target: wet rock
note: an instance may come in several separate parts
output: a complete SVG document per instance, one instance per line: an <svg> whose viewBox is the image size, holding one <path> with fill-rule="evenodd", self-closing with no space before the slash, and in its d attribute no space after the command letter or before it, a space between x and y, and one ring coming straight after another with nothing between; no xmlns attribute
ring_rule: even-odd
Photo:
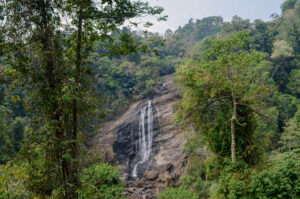
<svg viewBox="0 0 300 199"><path fill-rule="evenodd" d="M174 115L175 111L174 107L180 98L179 94L175 88L172 76L164 76L165 83L158 87L155 95L151 98L146 99L133 103L126 112L113 120L103 123L99 134L94 137L88 144L95 154L104 154L104 159L108 162L112 163L120 168L121 178L126 188L124 193L127 198L132 198L136 199L143 198L155 198L158 193L166 188L171 182L176 185L180 183L180 179L184 170L186 160L186 156L183 152L183 148L185 143L185 139L183 135L183 131L174 125ZM153 106L153 141L151 151L151 155L148 161L143 164L137 166L138 174L137 178L131 175L135 164L141 159L138 153L139 125L141 110L141 104L151 99Z"/></svg>

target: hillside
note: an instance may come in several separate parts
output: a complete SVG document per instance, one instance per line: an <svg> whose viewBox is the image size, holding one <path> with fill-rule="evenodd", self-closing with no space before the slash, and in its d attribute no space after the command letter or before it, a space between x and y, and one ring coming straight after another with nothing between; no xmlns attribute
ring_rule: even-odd
<svg viewBox="0 0 300 199"><path fill-rule="evenodd" d="M154 16L158 22L167 20L161 7L152 6L145 2L129 1L70 1L38 0L26 1L13 0L0 3L0 198L108 198L211 199L224 198L281 198L288 199L300 198L300 100L300 0L285 0L281 6L281 14L272 14L270 21L244 19L236 15L229 23L220 16L213 16L190 20L184 25L173 31L169 29L163 34L149 32L138 29L150 27L152 23L143 21L134 22L142 16Z"/></svg>

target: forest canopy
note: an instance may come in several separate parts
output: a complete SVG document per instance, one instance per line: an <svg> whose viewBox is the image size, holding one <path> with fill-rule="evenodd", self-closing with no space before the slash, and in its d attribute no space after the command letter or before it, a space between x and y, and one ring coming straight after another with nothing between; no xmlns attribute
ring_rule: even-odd
<svg viewBox="0 0 300 199"><path fill-rule="evenodd" d="M124 189L118 168L106 163L103 157L96 156L87 146L87 142L97 133L102 122L115 118L127 109L131 103L153 97L161 86L163 77L169 75L174 77L181 98L174 108L176 124L185 134L186 142L184 152L187 156L184 175L180 177L180 183L170 183L167 189L159 194L158 198L178 199L187 198L281 198L288 199L300 198L300 13L300 0L285 0L281 6L281 15L273 14L270 21L244 19L235 15L229 23L220 16L212 16L194 20L190 19L185 25L173 31L169 29L162 34L136 30L136 19L145 16L154 15L157 21L166 20L162 7L152 6L146 2L125 0L80 0L76 1L34 0L9 0L0 2L0 188L0 198L122 198ZM149 27L151 23L144 22L144 27Z"/></svg>

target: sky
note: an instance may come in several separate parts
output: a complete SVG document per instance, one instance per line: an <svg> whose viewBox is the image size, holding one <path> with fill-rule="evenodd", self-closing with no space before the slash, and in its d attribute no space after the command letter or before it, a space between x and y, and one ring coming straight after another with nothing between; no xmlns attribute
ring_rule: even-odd
<svg viewBox="0 0 300 199"><path fill-rule="evenodd" d="M270 15L274 13L280 14L280 6L285 0L146 0L152 5L162 6L165 10L163 14L168 15L168 22L154 22L154 19L151 18L143 20L152 21L156 24L151 27L150 31L155 32L164 33L165 30L169 28L174 31L180 26L184 26L190 18L197 19L201 19L205 17L212 16L222 16L225 21L230 21L234 15L238 15L244 19L249 19L252 21L256 19L261 19L265 21L270 20Z"/></svg>

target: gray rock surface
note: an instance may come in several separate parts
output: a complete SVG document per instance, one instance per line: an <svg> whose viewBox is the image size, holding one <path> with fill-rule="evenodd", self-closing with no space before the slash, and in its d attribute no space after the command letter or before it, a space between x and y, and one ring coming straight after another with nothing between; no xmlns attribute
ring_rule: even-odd
<svg viewBox="0 0 300 199"><path fill-rule="evenodd" d="M168 186L171 182L175 183L180 183L180 178L183 173L186 160L186 156L183 152L185 141L182 130L175 126L173 117L175 112L174 107L180 98L175 86L174 79L170 75L164 77L164 83L161 85L152 99L146 99L133 103L126 112L116 119L103 124L99 134L94 137L88 144L93 149L94 153L101 153L105 161L109 162L120 167L121 176L126 188L124 195L128 198L156 198L157 194ZM134 164L136 163L138 135L140 108L142 103L149 100L152 100L154 116L153 125L153 140L151 157L148 161L138 168L138 178L132 178L131 174Z"/></svg>

